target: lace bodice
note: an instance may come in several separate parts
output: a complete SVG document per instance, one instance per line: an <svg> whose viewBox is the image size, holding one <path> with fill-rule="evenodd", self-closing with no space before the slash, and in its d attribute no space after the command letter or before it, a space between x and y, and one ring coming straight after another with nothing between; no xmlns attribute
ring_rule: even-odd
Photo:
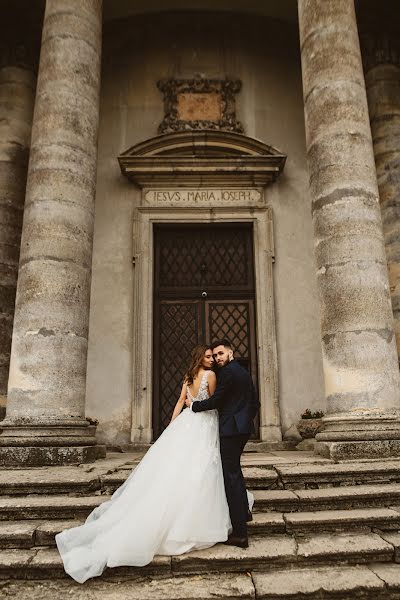
<svg viewBox="0 0 400 600"><path fill-rule="evenodd" d="M189 397L192 402L205 400L209 397L208 388L208 377L209 371L205 371L203 374L200 384L198 392L196 397L193 396L188 386L187 391Z"/></svg>

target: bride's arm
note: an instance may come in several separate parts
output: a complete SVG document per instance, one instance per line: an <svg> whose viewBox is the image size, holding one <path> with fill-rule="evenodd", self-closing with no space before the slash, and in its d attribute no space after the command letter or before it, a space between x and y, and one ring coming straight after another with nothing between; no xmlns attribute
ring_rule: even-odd
<svg viewBox="0 0 400 600"><path fill-rule="evenodd" d="M208 377L208 386L209 394L211 397L214 393L216 389L217 382L215 373L212 371L210 371Z"/></svg>
<svg viewBox="0 0 400 600"><path fill-rule="evenodd" d="M187 391L187 385L185 382L182 387L181 393L179 398L176 404L172 415L171 422L181 413L183 406L185 402Z"/></svg>

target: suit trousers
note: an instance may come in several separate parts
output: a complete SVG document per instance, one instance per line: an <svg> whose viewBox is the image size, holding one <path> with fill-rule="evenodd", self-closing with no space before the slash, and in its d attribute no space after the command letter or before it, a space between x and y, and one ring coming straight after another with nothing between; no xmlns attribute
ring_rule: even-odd
<svg viewBox="0 0 400 600"><path fill-rule="evenodd" d="M249 509L246 488L240 462L240 458L246 443L250 436L247 434L240 434L232 436L220 438L220 447L225 489L233 530L232 534L241 537L247 537L247 518Z"/></svg>

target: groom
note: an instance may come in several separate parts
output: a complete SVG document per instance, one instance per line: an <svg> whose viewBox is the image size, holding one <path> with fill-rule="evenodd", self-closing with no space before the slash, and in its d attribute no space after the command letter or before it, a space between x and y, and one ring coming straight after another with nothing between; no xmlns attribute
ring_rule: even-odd
<svg viewBox="0 0 400 600"><path fill-rule="evenodd" d="M226 543L244 548L248 548L247 523L250 518L246 489L240 463L240 458L246 443L254 430L253 420L260 406L250 374L234 360L232 345L225 338L212 343L213 356L218 366L217 386L214 394L206 400L192 403L187 399L186 404L195 412L217 409L219 413L219 428L221 456L225 487L233 530Z"/></svg>

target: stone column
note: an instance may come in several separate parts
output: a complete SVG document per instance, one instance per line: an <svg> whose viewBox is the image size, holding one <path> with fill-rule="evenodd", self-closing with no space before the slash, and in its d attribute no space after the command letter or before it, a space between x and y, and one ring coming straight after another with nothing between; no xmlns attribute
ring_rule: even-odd
<svg viewBox="0 0 400 600"><path fill-rule="evenodd" d="M0 25L0 420L4 417L6 401L14 310L22 223L33 112L43 13L40 3L36 3L22 5L20 0L15 0L3 13Z"/></svg>
<svg viewBox="0 0 400 600"><path fill-rule="evenodd" d="M371 127L377 174L389 277L393 313L398 355L400 355L400 56L388 39L371 39L372 44L365 44L363 48L363 56L365 68L365 76Z"/></svg>
<svg viewBox="0 0 400 600"><path fill-rule="evenodd" d="M10 63L12 64L0 65L0 411L6 405L6 401L14 310L23 212L34 100L36 81L34 70Z"/></svg>
<svg viewBox="0 0 400 600"><path fill-rule="evenodd" d="M322 346L327 403L324 431L317 435L317 452L336 459L400 455L400 383L378 193L365 87L353 0L298 0L307 150L308 155L318 281L321 307Z"/></svg>
<svg viewBox="0 0 400 600"><path fill-rule="evenodd" d="M4 433L0 437L0 463L5 464L55 464L92 461L99 455L93 429L85 419L85 386L96 170L101 48L102 0L47 0L43 29L22 235L10 369L7 414L1 425Z"/></svg>

